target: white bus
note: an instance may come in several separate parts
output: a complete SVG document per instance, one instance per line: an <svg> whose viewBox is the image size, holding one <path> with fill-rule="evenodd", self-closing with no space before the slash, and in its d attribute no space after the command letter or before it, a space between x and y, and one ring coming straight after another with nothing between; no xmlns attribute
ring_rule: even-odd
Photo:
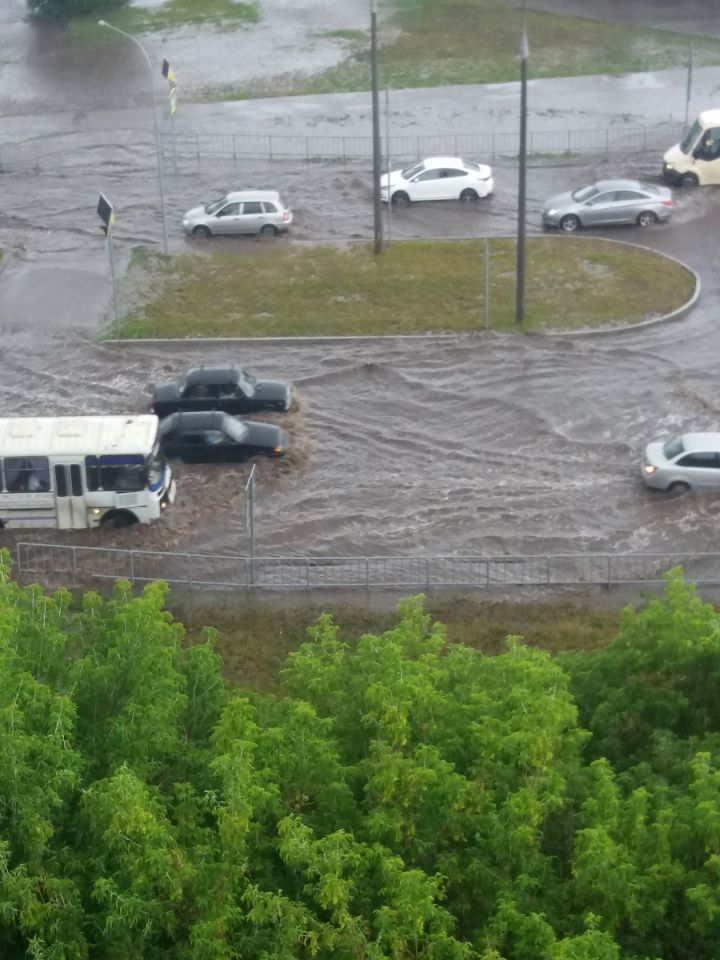
<svg viewBox="0 0 720 960"><path fill-rule="evenodd" d="M138 522L148 523L158 518L175 497L175 484L169 467L160 452L158 438L159 419L153 415L89 416L46 418L0 418L0 529L53 527L62 528L126 527Z"/></svg>

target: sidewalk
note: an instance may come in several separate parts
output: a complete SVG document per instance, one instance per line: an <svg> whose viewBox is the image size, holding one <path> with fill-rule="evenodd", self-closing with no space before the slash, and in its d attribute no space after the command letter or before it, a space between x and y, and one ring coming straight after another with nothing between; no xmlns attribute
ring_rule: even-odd
<svg viewBox="0 0 720 960"><path fill-rule="evenodd" d="M676 69L651 73L530 80L528 94L529 128L534 131L652 126L685 120L687 72ZM174 129L179 134L273 134L293 136L369 136L371 128L371 98L369 92L195 104L184 104L180 94ZM409 133L508 132L517 130L519 107L519 83L503 83L389 91L389 124L394 135ZM98 110L82 114L66 112L26 117L0 117L0 143L37 142L44 137L105 132L113 132L120 143L127 131L149 129L151 121L150 109ZM701 109L720 106L720 68L706 67L694 70L689 114L691 118ZM380 104L385 115L385 91L381 91ZM163 119L164 129L169 129L168 118Z"/></svg>

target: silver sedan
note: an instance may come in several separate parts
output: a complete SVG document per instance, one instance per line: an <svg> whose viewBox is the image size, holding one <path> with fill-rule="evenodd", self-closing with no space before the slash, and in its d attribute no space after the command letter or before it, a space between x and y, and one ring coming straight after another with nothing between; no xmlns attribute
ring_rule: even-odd
<svg viewBox="0 0 720 960"><path fill-rule="evenodd" d="M542 212L544 227L558 227L569 234L584 226L598 226L628 224L636 224L643 227L668 220L672 212L672 192L667 187L630 180L605 180L565 193L554 196L547 201Z"/></svg>

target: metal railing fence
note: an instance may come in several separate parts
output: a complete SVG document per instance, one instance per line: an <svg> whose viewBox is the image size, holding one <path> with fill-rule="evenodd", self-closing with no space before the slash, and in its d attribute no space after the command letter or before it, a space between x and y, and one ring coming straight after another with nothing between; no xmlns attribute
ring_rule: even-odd
<svg viewBox="0 0 720 960"><path fill-rule="evenodd" d="M330 160L342 162L368 160L372 157L372 137L342 136L322 136L221 134L174 134L166 131L162 136L163 154L166 160L183 161L194 159L199 163L203 158L248 159L301 159L307 162ZM633 153L650 149L661 153L682 137L683 126L680 122L651 127L617 127L576 130L528 131L528 150L531 155L596 154L619 152ZM499 132L489 131L481 134L463 133L401 135L383 139L382 150L395 163L412 161L425 156L442 155L466 156L492 160L502 157L512 158L519 154L519 134L514 131Z"/></svg>
<svg viewBox="0 0 720 960"><path fill-rule="evenodd" d="M252 590L271 590L333 588L401 588L426 589L457 587L489 588L493 587L645 584L660 583L669 569L682 566L687 579L695 583L720 584L720 553L648 554L594 554L484 557L480 556L250 558L242 556L160 552L26 542L16 544L17 575L62 578L68 586L96 580L126 579L138 584L162 579L173 585Z"/></svg>
<svg viewBox="0 0 720 960"><path fill-rule="evenodd" d="M177 133L162 131L161 138L163 160L174 170L179 164L198 163L206 159L247 160L287 160L351 162L370 161L372 154L372 138L352 136L306 136L274 134L239 134ZM678 122L649 127L617 127L585 129L531 130L528 134L528 151L536 158L589 154L634 153L651 150L660 154L682 136L684 126ZM518 132L489 132L482 133L418 134L391 136L382 143L383 155L389 155L393 164L410 162L425 156L450 154L492 161L516 157L519 149ZM56 140L39 141L32 144L0 143L0 173L52 170L62 164L64 147L60 149Z"/></svg>

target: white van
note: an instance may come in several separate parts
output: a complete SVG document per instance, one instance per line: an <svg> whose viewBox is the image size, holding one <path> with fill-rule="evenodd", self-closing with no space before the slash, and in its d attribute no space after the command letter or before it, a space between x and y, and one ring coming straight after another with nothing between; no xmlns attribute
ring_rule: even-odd
<svg viewBox="0 0 720 960"><path fill-rule="evenodd" d="M720 184L720 109L702 111L682 141L672 147L664 154L663 179L671 185L691 186Z"/></svg>

